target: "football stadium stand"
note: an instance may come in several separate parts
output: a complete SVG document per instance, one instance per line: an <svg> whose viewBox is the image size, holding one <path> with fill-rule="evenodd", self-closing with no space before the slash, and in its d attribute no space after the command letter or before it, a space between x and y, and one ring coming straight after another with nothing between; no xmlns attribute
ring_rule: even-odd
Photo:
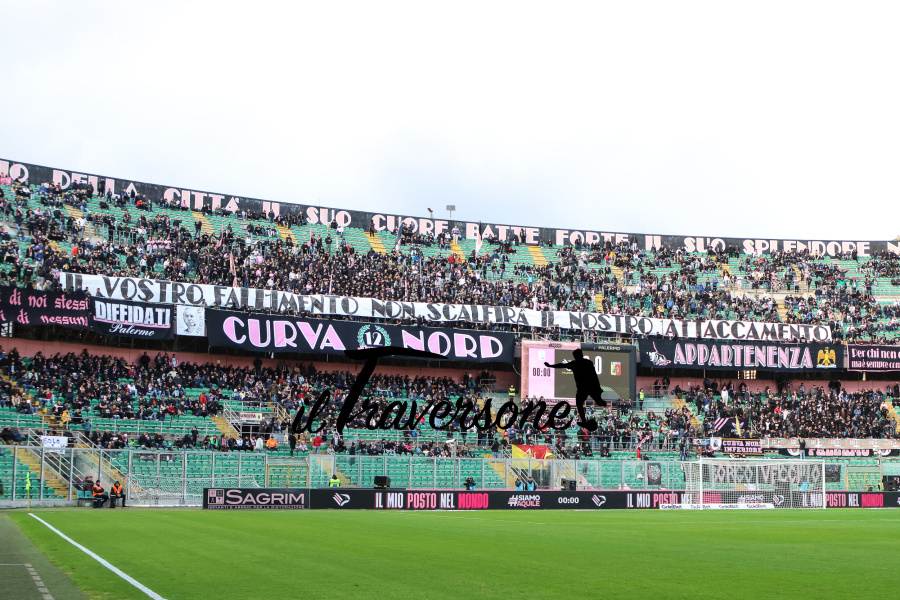
<svg viewBox="0 0 900 600"><path fill-rule="evenodd" d="M586 489L683 489L682 461L723 451L710 440L754 439L767 457L827 457L833 467L826 489L878 490L899 473L898 360L894 354L900 330L900 252L894 242L801 242L625 235L426 220L331 209L290 210L286 205L121 181L28 165L29 177L0 177L0 284L4 290L0 360L0 480L3 500L69 501L88 477L126 479L132 497L152 503L195 503L206 487L326 487L334 474L344 486L370 486L377 475L402 488L461 488L468 479L479 489L511 489L532 478L544 489L567 479ZM290 435L293 416L330 391L317 419L334 423L359 366L324 354L252 356L246 351L211 349L202 333L161 335L103 332L54 320L41 325L20 316L26 311L11 297L22 291L81 293L63 286L63 274L94 275L357 298L555 311L585 311L617 317L651 317L685 322L718 320L825 326L831 334L817 364L832 371L784 373L762 369L710 371L641 362L637 378L642 395L588 411L600 424L593 433L574 424L562 431L530 424L480 432L453 419L420 419L401 429L370 429L359 416L345 429ZM381 412L396 402L471 402L479 408L512 400L522 410L555 399L517 394L518 372L510 364L427 365L397 359L370 380L363 397ZM447 317L442 326L511 332L517 339L633 343L644 337L640 331L607 331ZM877 364L854 369L849 349L876 348ZM116 299L99 287L86 289L87 297ZM242 306L245 312L263 311L262 306ZM314 313L285 309L300 318Z"/></svg>

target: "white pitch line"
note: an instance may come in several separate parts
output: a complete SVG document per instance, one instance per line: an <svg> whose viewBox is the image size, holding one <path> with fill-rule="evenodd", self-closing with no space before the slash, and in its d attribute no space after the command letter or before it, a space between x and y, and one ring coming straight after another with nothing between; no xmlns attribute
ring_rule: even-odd
<svg viewBox="0 0 900 600"><path fill-rule="evenodd" d="M43 524L52 531L71 544L92 558L137 589L154 600L166 600L166 599L138 581L86 547L80 544L44 520L32 513L28 513L28 515Z"/></svg>
<svg viewBox="0 0 900 600"><path fill-rule="evenodd" d="M15 566L24 567L27 571L36 587L43 600L54 600L54 597L50 594L48 589L37 572L30 563L0 563L0 566Z"/></svg>

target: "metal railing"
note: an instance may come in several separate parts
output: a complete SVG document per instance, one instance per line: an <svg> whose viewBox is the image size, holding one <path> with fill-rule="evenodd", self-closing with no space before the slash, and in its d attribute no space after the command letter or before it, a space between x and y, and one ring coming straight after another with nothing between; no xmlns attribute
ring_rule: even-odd
<svg viewBox="0 0 900 600"><path fill-rule="evenodd" d="M505 454L476 458L448 458L417 455L392 455L366 456L324 454L290 457L282 453L254 452L107 450L92 448L51 449L39 446L0 446L0 506L71 504L78 500L83 481L100 479L107 491L115 478L125 485L128 503L149 506L199 506L202 502L203 489L211 487L326 487L331 474L337 474L346 486L372 487L375 475L390 477L392 487L419 489L462 489L470 477L476 489L514 489L520 481L534 481L539 489L558 489L564 480L575 481L578 489L629 490L684 490L684 463L673 460L622 460L606 459L574 460L518 458ZM841 473L828 484L828 490L868 491L880 489L883 475L897 473L900 461L873 458L862 461L828 461L839 467Z"/></svg>

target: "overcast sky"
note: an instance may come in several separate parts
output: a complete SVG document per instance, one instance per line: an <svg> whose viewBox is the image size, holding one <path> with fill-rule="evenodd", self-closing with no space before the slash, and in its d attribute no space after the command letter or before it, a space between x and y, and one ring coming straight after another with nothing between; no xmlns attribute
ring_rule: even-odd
<svg viewBox="0 0 900 600"><path fill-rule="evenodd" d="M900 2L542 2L290 2L69 2L3 0L0 157L163 184L269 199L426 216L452 202L462 219L611 231L826 239L891 239L900 234Z"/></svg>

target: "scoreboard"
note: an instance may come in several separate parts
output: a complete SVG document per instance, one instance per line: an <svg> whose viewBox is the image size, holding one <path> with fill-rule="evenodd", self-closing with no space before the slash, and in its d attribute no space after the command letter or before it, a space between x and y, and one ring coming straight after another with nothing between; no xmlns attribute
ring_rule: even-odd
<svg viewBox="0 0 900 600"><path fill-rule="evenodd" d="M573 360L572 351L581 347L585 357L593 362L603 393L603 399L609 401L618 401L622 399L634 400L636 381L636 348L630 345L616 344L600 344L568 342L524 341L522 345L521 360L522 358L521 383L522 396L561 400L574 400L576 389L572 372L567 369L553 369L544 366L544 361L552 364Z"/></svg>

